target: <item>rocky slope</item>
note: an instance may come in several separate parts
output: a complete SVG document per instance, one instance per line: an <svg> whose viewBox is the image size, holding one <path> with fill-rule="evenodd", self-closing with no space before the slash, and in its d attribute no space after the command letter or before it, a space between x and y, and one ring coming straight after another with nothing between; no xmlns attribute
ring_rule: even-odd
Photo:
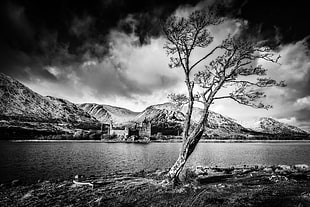
<svg viewBox="0 0 310 207"><path fill-rule="evenodd" d="M295 126L290 125L283 123L280 122L272 118L268 117L263 117L258 120L245 124L248 128L257 132L268 134L283 136L305 136L310 135L305 131Z"/></svg>
<svg viewBox="0 0 310 207"><path fill-rule="evenodd" d="M255 122L251 126L248 124L242 124L235 120L212 111L209 111L209 118L206 124L206 134L211 137L218 138L216 137L223 138L267 138L265 137L274 138L280 138L309 137L309 133L295 126L290 125L283 123L271 118L264 117ZM165 103L147 107L146 109L135 117L134 121L137 122L143 121L144 119L151 120L152 124L170 122L176 122L181 124L185 117L186 112L188 108L184 107L180 108L175 105L171 103ZM192 116L192 120L197 123L200 118L202 113L202 109L194 107Z"/></svg>
<svg viewBox="0 0 310 207"><path fill-rule="evenodd" d="M72 103L66 100L58 98L50 97L51 96L44 97L33 91L19 82L3 74L0 74L0 113L2 117L12 118L13 119L26 120L52 122L50 121L61 122L93 122L97 120L95 119Z"/></svg>
<svg viewBox="0 0 310 207"><path fill-rule="evenodd" d="M139 113L130 111L130 110L122 108L104 105L92 104L87 103L85 104L80 104L79 107L99 120L105 123L109 123L111 121L114 123L118 124L139 123L147 120L151 122L153 126L165 124L171 124L175 123L180 124L185 120L186 107L179 108L175 104L171 103L166 103L154 105L148 107L143 111ZM246 131L246 128L235 122L231 119L211 111L209 115L209 121L207 124L207 128L211 130L215 130L219 129L226 132L241 132ZM192 118L194 122L198 122L202 113L202 109L198 108L194 108Z"/></svg>
<svg viewBox="0 0 310 207"><path fill-rule="evenodd" d="M141 122L145 120L145 119L150 121L154 124L160 122L179 122L184 121L185 117L180 108L179 108L175 105L171 103L162 103L164 104L159 104L150 106L136 116L132 121L137 122Z"/></svg>
<svg viewBox="0 0 310 207"><path fill-rule="evenodd" d="M134 112L132 111L124 108L107 105L101 105L93 103L85 103L83 104L79 104L78 106L86 112L101 122L109 124L111 120L114 124L122 124L132 120L140 113Z"/></svg>
<svg viewBox="0 0 310 207"><path fill-rule="evenodd" d="M153 105L148 107L140 113L134 112L127 109L107 105L89 104L80 104L79 107L102 122L107 123L111 121L115 124L124 125L129 125L147 120L151 122L154 129L153 133L164 131L175 134L179 134L182 129L182 123L185 118L187 107L179 107L172 103L168 103ZM295 137L304 136L308 136L308 133L296 127L282 123L270 118L262 118L251 127L239 123L233 119L211 111L210 110L208 122L206 125L206 134L211 137L216 138L235 138L262 137L266 136L271 137L276 137L273 135L282 136L290 136ZM202 113L202 109L194 107L193 112L192 119L194 123L198 122Z"/></svg>
<svg viewBox="0 0 310 207"><path fill-rule="evenodd" d="M45 97L33 91L19 82L1 73L0 74L0 133L9 136L16 134L19 136L31 136L37 133L44 135L51 133L69 133L74 134L77 129L99 129L101 123L110 123L110 121L117 125L129 125L147 120L151 122L158 132L161 132L164 128L167 133L180 134L182 123L185 118L186 111L186 107L178 107L171 103L158 104L147 107L143 112L134 112L127 109L108 105L102 105L91 103L81 104L77 105L66 100L48 96ZM248 137L252 135L280 137L282 136L291 137L309 137L308 133L296 127L279 122L271 118L262 118L254 123L250 126L241 124L234 120L214 112L210 111L208 123L206 125L206 134L212 137L229 138ZM194 108L192 118L194 123L199 121L202 111L200 108Z"/></svg>
<svg viewBox="0 0 310 207"><path fill-rule="evenodd" d="M49 133L58 133L72 131L73 128L85 128L99 125L99 122L93 117L79 108L74 104L66 100L52 97L49 96L45 97L33 91L19 82L1 73L0 74L0 126L2 134L6 134L10 137L11 132L16 134L22 135L24 131L31 134L42 133L45 135Z"/></svg>
<svg viewBox="0 0 310 207"><path fill-rule="evenodd" d="M135 117L134 121L137 122L143 121L145 119L152 121L152 125L157 125L161 123L168 123L175 122L181 124L185 117L186 111L186 107L182 107L180 108L175 105L171 103L163 103L165 104L160 104L147 107L145 110ZM206 125L206 131L208 135L215 136L221 136L236 135L245 133L249 131L249 130L240 125L229 118L214 112L210 111L209 114L209 119ZM193 108L192 120L196 123L198 122L200 118L202 113L202 109L198 108Z"/></svg>

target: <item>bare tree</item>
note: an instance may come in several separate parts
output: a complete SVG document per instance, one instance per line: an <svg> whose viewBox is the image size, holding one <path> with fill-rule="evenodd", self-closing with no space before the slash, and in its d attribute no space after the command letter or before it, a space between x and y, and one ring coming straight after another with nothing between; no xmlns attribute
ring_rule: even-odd
<svg viewBox="0 0 310 207"><path fill-rule="evenodd" d="M256 60L261 59L276 63L279 57L275 58L270 48L264 47L258 42L249 40L239 35L229 36L220 44L210 49L207 47L213 42L213 38L211 34L208 30L209 26L221 24L223 20L217 17L214 10L198 10L190 14L187 18L172 16L168 18L163 26L163 30L168 40L164 47L170 59L169 68L182 68L185 76L185 83L187 87L188 94L171 94L170 98L174 101L180 104L187 104L187 109L186 118L184 122L183 141L179 156L177 160L171 168L168 174L169 178L175 182L179 181L178 177L187 160L194 150L204 132L205 125L208 119L208 112L211 105L215 100L222 99L231 99L241 104L257 108L262 108L269 109L271 106L258 101L265 95L261 88L275 86L284 86L283 82L277 82L270 78L265 78L267 69L259 65L254 64ZM195 102L199 102L203 104L203 112L199 121L195 125L194 129L190 131L193 108ZM203 55L200 59L193 61L192 56L193 51L198 48L207 48L207 53ZM216 96L221 88L227 88L231 90L226 96ZM192 74L195 67L207 61L203 70L199 70ZM199 86L199 90L194 91L194 86ZM259 77L253 82L253 75ZM212 57L212 60L206 61Z"/></svg>

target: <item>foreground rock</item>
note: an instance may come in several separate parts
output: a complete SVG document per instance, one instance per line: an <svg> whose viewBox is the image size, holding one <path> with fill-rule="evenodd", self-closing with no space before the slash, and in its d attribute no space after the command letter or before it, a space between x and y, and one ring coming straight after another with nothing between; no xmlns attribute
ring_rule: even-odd
<svg viewBox="0 0 310 207"><path fill-rule="evenodd" d="M181 177L184 184L177 186L173 186L166 182L164 176L167 171L158 171L147 172L143 171L135 173L122 173L108 175L104 177L89 177L77 176L69 181L54 182L46 181L30 185L0 185L0 206L310 206L310 175L309 166L305 165L288 166L280 165L278 166L250 166L225 168L215 167L197 167L184 170ZM91 185L84 185L89 182Z"/></svg>

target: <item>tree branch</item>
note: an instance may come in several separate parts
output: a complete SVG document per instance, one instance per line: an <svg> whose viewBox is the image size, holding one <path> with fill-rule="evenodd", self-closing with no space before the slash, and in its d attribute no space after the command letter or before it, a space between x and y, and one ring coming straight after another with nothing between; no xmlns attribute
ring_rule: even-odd
<svg viewBox="0 0 310 207"><path fill-rule="evenodd" d="M222 46L218 46L216 47L210 52L199 60L194 64L191 66L189 70L191 71L192 69L202 61L204 60L214 53L217 49L222 48Z"/></svg>

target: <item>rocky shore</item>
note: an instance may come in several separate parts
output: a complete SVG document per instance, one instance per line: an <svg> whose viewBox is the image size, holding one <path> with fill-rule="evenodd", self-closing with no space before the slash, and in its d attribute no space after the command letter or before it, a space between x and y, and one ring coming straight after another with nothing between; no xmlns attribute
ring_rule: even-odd
<svg viewBox="0 0 310 207"><path fill-rule="evenodd" d="M0 206L297 206L310 206L310 168L306 165L296 165L292 166L284 165L277 166L261 166L223 167L210 167L198 166L194 168L184 169L180 177L183 184L174 186L166 180L165 175L168 170L159 170L147 172L143 171L132 173L116 173L100 177L96 176L87 177L77 176L71 180L61 181L45 181L23 186L22 181L15 180L5 185L0 185Z"/></svg>

